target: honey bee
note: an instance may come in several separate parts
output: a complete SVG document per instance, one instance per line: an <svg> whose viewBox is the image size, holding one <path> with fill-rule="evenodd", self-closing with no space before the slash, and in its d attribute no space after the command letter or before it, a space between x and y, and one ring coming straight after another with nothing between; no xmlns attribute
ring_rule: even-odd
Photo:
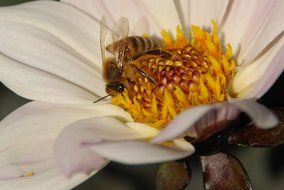
<svg viewBox="0 0 284 190"><path fill-rule="evenodd" d="M157 43L149 38L141 36L128 36L129 26L128 20L125 18L121 18L117 26L117 31L113 31L107 27L104 17L101 19L100 26L100 42L101 52L103 63L103 77L106 83L106 91L108 95L113 96L124 91L125 87L124 81L125 81L132 76L126 76L137 72L154 84L157 84L154 78L145 72L136 65L134 60L140 56L144 54L159 54L163 51L159 49ZM106 54L110 54L110 57L107 58Z"/></svg>

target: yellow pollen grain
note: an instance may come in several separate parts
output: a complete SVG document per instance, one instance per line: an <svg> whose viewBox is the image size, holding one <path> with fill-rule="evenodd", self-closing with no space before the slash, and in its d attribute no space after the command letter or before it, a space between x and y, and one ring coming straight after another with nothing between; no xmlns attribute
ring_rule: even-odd
<svg viewBox="0 0 284 190"><path fill-rule="evenodd" d="M160 129L162 128L179 113L190 107L198 105L224 101L227 99L227 87L229 82L234 74L236 68L236 64L232 57L234 51L229 43L225 49L221 47L218 35L218 24L213 19L212 24L212 33L209 33L197 26L191 26L191 40L187 39L182 31L181 27L177 26L176 37L172 38L171 34L163 29L161 33L164 44L162 50L169 52L172 56L167 59L161 55L141 55L135 62L136 65L155 80L156 84L151 82L146 78L137 73L131 77L124 81L126 88L122 94L119 94L112 98L112 103L121 107L130 113L135 121L149 124L151 126Z"/></svg>
<svg viewBox="0 0 284 190"><path fill-rule="evenodd" d="M34 176L34 172L28 172L25 174L21 176L23 177L30 177Z"/></svg>

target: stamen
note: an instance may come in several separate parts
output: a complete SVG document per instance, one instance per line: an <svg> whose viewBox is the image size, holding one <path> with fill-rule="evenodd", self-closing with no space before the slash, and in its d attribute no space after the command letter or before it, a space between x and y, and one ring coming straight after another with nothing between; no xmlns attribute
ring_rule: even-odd
<svg viewBox="0 0 284 190"><path fill-rule="evenodd" d="M138 72L133 74L133 77L124 82L126 87L123 93L113 97L112 102L114 104L120 106L130 113L136 121L146 123L156 128L162 128L179 113L192 106L217 102L226 101L227 97L227 87L229 82L235 71L236 64L232 57L233 52L232 47L228 44L225 52L221 47L218 36L218 27L216 22L212 20L213 30L211 34L203 30L197 26L192 26L192 37L191 42L186 38L180 27L177 27L177 33L175 41L168 32L164 30L161 32L164 42L164 47L161 49L172 54L172 58L166 58L160 55L141 55L135 62L136 66L153 78L158 84L154 84L145 77L141 76Z"/></svg>

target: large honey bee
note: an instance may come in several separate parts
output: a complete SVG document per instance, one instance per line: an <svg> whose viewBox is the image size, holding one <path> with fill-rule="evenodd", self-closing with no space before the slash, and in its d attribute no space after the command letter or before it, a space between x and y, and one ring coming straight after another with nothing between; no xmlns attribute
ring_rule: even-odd
<svg viewBox="0 0 284 190"><path fill-rule="evenodd" d="M106 83L106 91L108 95L114 96L118 93L122 93L124 91L125 87L124 81L126 81L129 73L133 74L137 72L154 84L157 84L154 78L145 72L136 65L134 60L140 56L144 54L160 54L162 51L158 47L155 41L149 38L141 36L128 36L129 26L128 20L122 17L116 27L116 31L112 31L108 26L104 18L102 18L100 25L100 40L101 52L103 63L103 77ZM108 53L111 57L106 57Z"/></svg>

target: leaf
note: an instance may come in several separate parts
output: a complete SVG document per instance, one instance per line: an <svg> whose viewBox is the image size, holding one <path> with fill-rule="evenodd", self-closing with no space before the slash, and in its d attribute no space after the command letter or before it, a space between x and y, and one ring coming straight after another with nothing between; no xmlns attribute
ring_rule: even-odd
<svg viewBox="0 0 284 190"><path fill-rule="evenodd" d="M239 128L238 128L230 135L228 139L228 143L233 144L235 144L243 146L266 147L275 147L279 145L284 143L284 110L283 108L273 109L274 113L278 116L280 122L279 123L276 127L269 129L260 129L255 126L255 125L251 124L247 126Z"/></svg>
<svg viewBox="0 0 284 190"><path fill-rule="evenodd" d="M252 190L252 186L246 172L244 168L237 158L231 155L223 153L219 153L214 155L208 156L202 156L200 157L202 168L203 174L203 178L204 186L206 190L228 190L232 189L237 190Z"/></svg>
<svg viewBox="0 0 284 190"><path fill-rule="evenodd" d="M188 163L175 161L170 161L172 162L168 162L160 164L157 170L156 175L156 190L180 190L184 188L189 184L191 177L191 172L190 167Z"/></svg>
<svg viewBox="0 0 284 190"><path fill-rule="evenodd" d="M0 5L1 6L6 6L18 4L28 2L33 0L1 0Z"/></svg>

